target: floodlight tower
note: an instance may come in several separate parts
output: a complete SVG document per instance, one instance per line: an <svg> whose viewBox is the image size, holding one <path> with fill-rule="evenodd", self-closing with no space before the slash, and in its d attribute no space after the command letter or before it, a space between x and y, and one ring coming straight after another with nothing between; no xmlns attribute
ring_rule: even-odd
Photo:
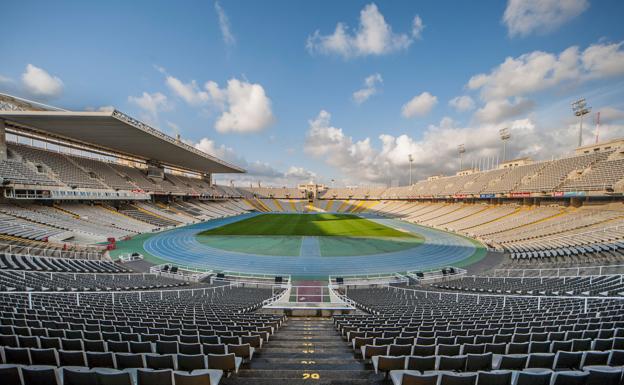
<svg viewBox="0 0 624 385"><path fill-rule="evenodd" d="M413 158L412 154L408 154L409 166L409 184L411 187L412 183L412 164L414 159Z"/></svg>
<svg viewBox="0 0 624 385"><path fill-rule="evenodd" d="M582 146L582 134L583 120L583 116L589 114L591 110L591 107L588 107L585 98L580 98L572 103L572 109L575 115L580 118L579 132L578 143L578 147Z"/></svg>
<svg viewBox="0 0 624 385"><path fill-rule="evenodd" d="M458 151L460 160L460 170L458 171L462 171L463 167L463 155L466 151L465 146L464 144L460 144L458 147Z"/></svg>
<svg viewBox="0 0 624 385"><path fill-rule="evenodd" d="M499 131L500 137L503 142L503 154L502 158L503 164L506 160L506 145L507 141L511 138L511 134L509 128L504 128Z"/></svg>

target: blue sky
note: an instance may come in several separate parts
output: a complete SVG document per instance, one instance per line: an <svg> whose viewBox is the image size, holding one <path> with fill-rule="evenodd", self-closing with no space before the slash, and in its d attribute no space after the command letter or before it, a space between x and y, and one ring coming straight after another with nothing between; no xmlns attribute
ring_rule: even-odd
<svg viewBox="0 0 624 385"><path fill-rule="evenodd" d="M406 183L408 176L408 154L413 154L415 178L436 174L452 174L458 170L457 145L466 144L466 165L500 156L499 128L511 127L510 153L540 159L567 154L575 147L578 123L572 116L569 103L579 96L586 97L594 112L601 111L601 138L624 137L624 27L621 22L624 2L607 0L477 1L245 1L223 0L217 3L211 1L147 2L23 1L4 4L0 90L74 110L113 107L137 117L172 135L177 133L200 148L246 167L250 174L238 177L240 183L291 184L311 178L336 185ZM594 140L593 112L586 123L586 144Z"/></svg>

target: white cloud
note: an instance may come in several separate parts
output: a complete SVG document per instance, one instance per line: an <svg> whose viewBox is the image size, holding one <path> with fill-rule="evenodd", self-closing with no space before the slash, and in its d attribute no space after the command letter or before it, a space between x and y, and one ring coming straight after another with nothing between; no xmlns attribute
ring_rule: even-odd
<svg viewBox="0 0 624 385"><path fill-rule="evenodd" d="M360 13L359 27L351 33L347 25L343 23L338 23L332 35L322 35L318 29L307 40L306 47L310 53L331 54L336 54L346 58L371 55L382 55L407 49L413 41L408 34L402 33L397 34L393 32L391 26L387 23L375 4L371 3L363 8Z"/></svg>
<svg viewBox="0 0 624 385"><path fill-rule="evenodd" d="M528 113L534 107L534 102L525 98L517 97L510 99L496 99L488 102L481 108L475 112L475 117L481 122L489 122L494 123L499 122L521 115Z"/></svg>
<svg viewBox="0 0 624 385"><path fill-rule="evenodd" d="M587 72L587 76L591 78L598 77L606 77L624 74L624 51L622 48L624 41L616 44L594 44L587 48L583 53L581 59L584 70Z"/></svg>
<svg viewBox="0 0 624 385"><path fill-rule="evenodd" d="M514 116L529 111L533 104L526 97L539 92L557 87L568 86L582 82L624 75L624 42L618 43L596 43L583 50L576 46L572 46L557 54L540 51L535 51L521 55L515 58L509 57L488 73L483 73L471 77L467 84L467 89L480 91L480 99L486 104L476 112L476 116L487 120ZM495 113L497 108L504 108L503 112Z"/></svg>
<svg viewBox="0 0 624 385"><path fill-rule="evenodd" d="M416 15L413 20L412 27L412 37L416 39L421 39L422 37L422 31L424 30L425 26L420 16Z"/></svg>
<svg viewBox="0 0 624 385"><path fill-rule="evenodd" d="M235 45L236 40L233 34L232 35L229 19L225 12L217 0L214 5L216 11L218 16L219 21L219 25L223 38L224 43L229 46Z"/></svg>
<svg viewBox="0 0 624 385"><path fill-rule="evenodd" d="M463 96L459 96L454 98L449 101L449 105L459 112L463 112L468 111L474 109L475 105L474 101L470 96L464 95Z"/></svg>
<svg viewBox="0 0 624 385"><path fill-rule="evenodd" d="M375 73L367 77L364 82L364 87L356 91L352 95L353 99L357 104L361 104L367 100L372 96L377 93L377 84L383 84L383 79L379 73Z"/></svg>
<svg viewBox="0 0 624 385"><path fill-rule="evenodd" d="M210 97L208 92L199 89L197 85L195 80L193 80L189 83L184 83L178 79L172 76L167 75L165 81L167 85L171 90L174 94L181 98L189 104L194 105L198 105L204 103L208 101Z"/></svg>
<svg viewBox="0 0 624 385"><path fill-rule="evenodd" d="M503 21L507 28L510 36L526 36L533 33L544 34L555 30L560 26L583 13L589 6L588 0L509 0L503 16Z"/></svg>
<svg viewBox="0 0 624 385"><path fill-rule="evenodd" d="M202 138L198 143L191 143L194 147L208 154L224 160L244 168L247 172L244 174L230 174L223 176L229 180L234 180L241 184L262 182L263 185L290 186L316 178L316 174L302 167L290 166L285 173L277 169L267 162L257 161L249 162L243 157L239 155L230 147L223 145L217 145L212 139Z"/></svg>
<svg viewBox="0 0 624 385"><path fill-rule="evenodd" d="M601 108L594 111L600 112L600 119L601 123L611 123L620 121L624 121L624 110L623 110L608 106Z"/></svg>
<svg viewBox="0 0 624 385"><path fill-rule="evenodd" d="M347 184L355 184L364 185L374 183L388 184L390 179L401 179L402 183L407 183L409 166L408 155L414 156L413 168L415 179L422 179L432 175L454 175L460 166L457 154L457 144L464 143L467 151L464 157L464 166L479 162L492 164L501 154L502 149L498 131L505 127L510 128L512 138L507 145L507 152L510 157L531 157L536 160L549 159L553 156L560 156L570 152L576 145L578 126L577 122L558 122L553 127L530 119L523 119L510 121L500 124L487 123L474 126L459 127L452 119L445 116L438 125L430 125L419 139L404 135L379 134L377 144L369 138L357 140L345 133L343 129L331 125L331 115L323 109L314 120L310 120L304 148L307 154L322 160L342 174L342 179ZM602 124L600 130L601 140L607 140L624 135L624 124ZM593 129L586 129L584 137L587 143L594 139L595 133Z"/></svg>
<svg viewBox="0 0 624 385"><path fill-rule="evenodd" d="M28 64L25 71L22 75L21 79L26 92L34 97L45 98L54 98L58 97L62 94L64 86L62 80L58 77L51 75L43 69L30 64Z"/></svg>
<svg viewBox="0 0 624 385"><path fill-rule="evenodd" d="M243 133L260 131L271 125L274 121L274 117L271 109L271 101L266 94L263 87L258 84L253 84L235 79L228 80L227 88L219 89L215 82L208 89L210 90L214 100L224 100L227 106L215 124L215 128L222 133L232 132Z"/></svg>
<svg viewBox="0 0 624 385"><path fill-rule="evenodd" d="M259 132L271 125L275 120L272 110L272 102L261 85L256 83L250 83L244 80L239 80L234 78L229 80L226 87L222 88L214 81L207 81L201 89L195 80L185 83L171 75L166 75L166 83L173 93L192 106L208 106L218 109L221 113L215 123L215 127L218 132L225 133L233 132L238 133Z"/></svg>
<svg viewBox="0 0 624 385"><path fill-rule="evenodd" d="M93 107L86 107L85 110L87 111L106 112L113 112L115 109L115 107L111 105L105 105L107 106Z"/></svg>
<svg viewBox="0 0 624 385"><path fill-rule="evenodd" d="M301 181L305 181L314 180L317 174L302 167L291 166L285 173L285 177Z"/></svg>
<svg viewBox="0 0 624 385"><path fill-rule="evenodd" d="M159 112L172 109L166 96L160 92L152 93L143 92L142 95L137 97L133 96L128 97L129 102L133 103L143 110L145 114L141 117L149 123L157 123Z"/></svg>
<svg viewBox="0 0 624 385"><path fill-rule="evenodd" d="M416 116L423 116L428 114L437 103L437 97L432 95L428 92L424 92L419 95L415 96L409 101L402 106L401 114L406 118L410 118Z"/></svg>

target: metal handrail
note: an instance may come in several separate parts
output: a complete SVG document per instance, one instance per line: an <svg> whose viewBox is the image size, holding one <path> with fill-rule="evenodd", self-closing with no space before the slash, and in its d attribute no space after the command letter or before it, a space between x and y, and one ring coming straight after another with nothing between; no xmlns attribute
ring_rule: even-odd
<svg viewBox="0 0 624 385"><path fill-rule="evenodd" d="M449 296L455 296L456 302L459 302L459 296L477 297L477 304L479 304L481 297L503 297L503 307L505 307L507 299L528 298L532 298L537 299L538 310L541 310L541 303L542 299L546 299L567 300L571 299L582 300L584 303L584 312L587 312L589 300L611 300L624 301L624 297L613 297L607 296L603 297L591 296L552 296L544 295L540 296L530 295L520 295L522 294L515 295L493 294L467 293L451 292L433 291L413 289L386 285L385 287L389 289L409 291L421 293L424 293L426 299L430 295L437 295L440 300L442 299L442 295Z"/></svg>
<svg viewBox="0 0 624 385"><path fill-rule="evenodd" d="M513 278L510 274L512 272L522 272L522 277L526 277L526 272L537 271L539 275L538 277L542 277L540 272L549 270L551 271L556 270L558 275L550 277L560 277L561 270L576 270L576 275L572 275L569 277L585 276L580 274L581 269L598 269L599 273L598 275L602 275L603 269L620 268L624 269L624 265L602 265L600 266L590 266L564 267L540 268L516 269L495 269L494 272L507 272L507 277ZM618 274L610 274L613 275L620 275Z"/></svg>

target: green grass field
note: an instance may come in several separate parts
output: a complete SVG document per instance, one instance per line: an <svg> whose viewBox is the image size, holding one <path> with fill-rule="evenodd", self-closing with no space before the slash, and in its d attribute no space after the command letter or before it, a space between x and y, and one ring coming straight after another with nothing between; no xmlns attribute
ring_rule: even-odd
<svg viewBox="0 0 624 385"><path fill-rule="evenodd" d="M326 236L349 237L371 237L394 238L414 238L414 235L396 230L369 220L354 215L344 214L264 214L203 232L199 235L210 236L240 235L293 236Z"/></svg>

